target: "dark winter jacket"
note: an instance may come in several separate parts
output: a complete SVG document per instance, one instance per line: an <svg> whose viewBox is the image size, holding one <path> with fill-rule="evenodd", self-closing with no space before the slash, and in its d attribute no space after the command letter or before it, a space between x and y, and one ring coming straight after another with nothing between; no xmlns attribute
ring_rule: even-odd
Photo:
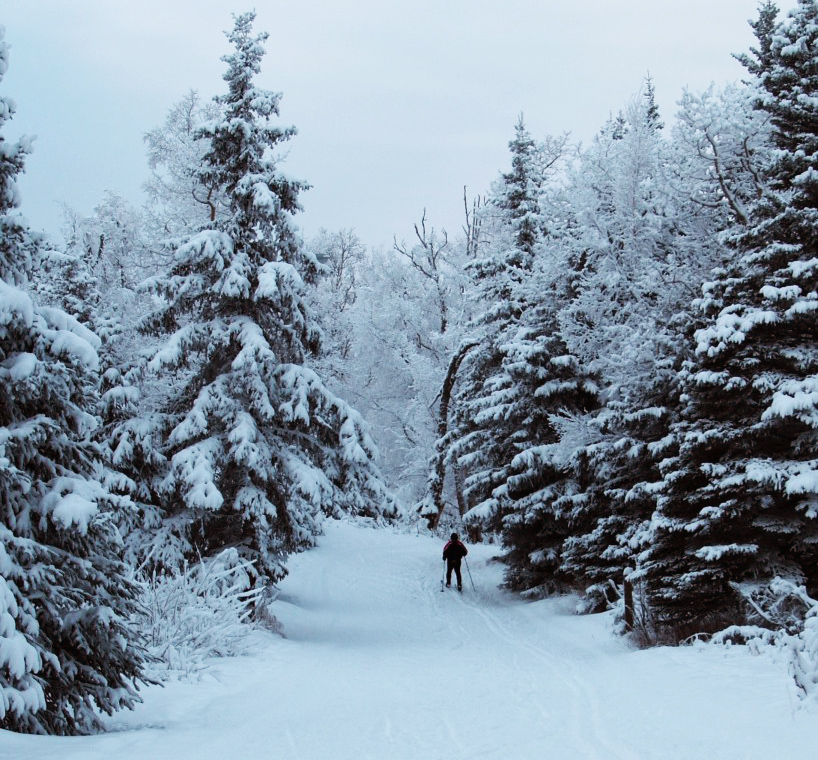
<svg viewBox="0 0 818 760"><path fill-rule="evenodd" d="M449 564L454 565L459 565L462 558L468 554L467 548L458 540L450 540L445 546L443 552L443 559L448 561Z"/></svg>

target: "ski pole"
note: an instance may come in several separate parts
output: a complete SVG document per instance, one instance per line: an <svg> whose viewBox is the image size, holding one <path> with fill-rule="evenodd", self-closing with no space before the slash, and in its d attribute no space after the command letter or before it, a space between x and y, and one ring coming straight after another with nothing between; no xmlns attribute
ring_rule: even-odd
<svg viewBox="0 0 818 760"><path fill-rule="evenodd" d="M476 590L472 577L468 563L467 559L464 556L464 559L469 576L470 580L473 589L476 593Z"/></svg>
<svg viewBox="0 0 818 760"><path fill-rule="evenodd" d="M446 567L446 561L444 558L443 563L443 574L441 578L441 586L440 591L444 593L444 586Z"/></svg>

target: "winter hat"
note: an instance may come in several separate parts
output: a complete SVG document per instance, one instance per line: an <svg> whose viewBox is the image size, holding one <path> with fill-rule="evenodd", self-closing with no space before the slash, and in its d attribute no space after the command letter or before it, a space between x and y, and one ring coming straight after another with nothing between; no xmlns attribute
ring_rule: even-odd
<svg viewBox="0 0 818 760"><path fill-rule="evenodd" d="M454 531L451 535L451 540L458 540L458 534L455 532Z"/></svg>

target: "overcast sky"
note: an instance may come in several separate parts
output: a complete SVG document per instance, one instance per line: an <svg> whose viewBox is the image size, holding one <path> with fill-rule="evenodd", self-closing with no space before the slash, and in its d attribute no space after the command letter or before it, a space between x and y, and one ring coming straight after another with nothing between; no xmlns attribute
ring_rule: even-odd
<svg viewBox="0 0 818 760"><path fill-rule="evenodd" d="M352 228L369 245L389 244L394 236L408 240L425 207L430 224L457 233L462 223L462 192L483 193L509 162L507 145L520 112L535 138L567 131L586 141L637 92L650 72L664 121L671 121L684 86L696 91L742 78L743 70L730 54L746 51L755 41L746 20L757 17L758 0L503 0L256 0L256 29L270 32L260 85L283 93L281 122L297 126L283 170L312 184L296 221L308 237L320 228ZM62 201L88 214L109 189L140 205L147 171L143 133L162 124L169 108L192 87L208 98L224 90L222 56L230 50L223 31L232 27L232 15L254 7L235 0L2 0L0 19L11 47L10 68L0 87L19 107L7 139L23 133L38 135L22 181L23 211L33 227L59 232Z"/></svg>

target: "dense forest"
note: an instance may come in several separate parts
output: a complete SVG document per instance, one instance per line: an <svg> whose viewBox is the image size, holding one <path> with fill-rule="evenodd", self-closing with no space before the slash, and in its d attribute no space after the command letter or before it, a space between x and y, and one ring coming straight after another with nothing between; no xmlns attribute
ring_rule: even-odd
<svg viewBox="0 0 818 760"><path fill-rule="evenodd" d="M450 236L419 210L414 239L372 251L350 229L326 230L305 241L292 223L306 185L281 171L281 151L296 129L278 125L280 95L257 87L267 34L255 32L253 12L235 17L222 94L207 102L192 90L171 107L164 123L145 135L149 176L141 208L109 193L89 217L69 210L59 245L28 228L15 184L32 144L4 141L1 129L15 113L12 99L0 97L0 726L19 732L73 734L99 730L99 715L135 704L139 685L160 678L154 664L177 650L157 632L168 594L219 613L224 641L247 619L275 626L275 585L287 572L287 556L312 546L326 517L348 516L443 533L454 528L501 547L507 588L530 598L574 593L581 613L616 608L622 634L641 647L705 637L786 642L796 654L795 679L808 691L818 660L818 440L818 1L802 0L787 15L765 2L753 24L757 45L740 57L747 80L722 88L682 93L675 116L658 112L650 77L585 146L564 135L535 138L522 117L510 126L509 161L489 190L472 198L464 188L462 230ZM8 66L8 45L0 39L0 77Z"/></svg>

